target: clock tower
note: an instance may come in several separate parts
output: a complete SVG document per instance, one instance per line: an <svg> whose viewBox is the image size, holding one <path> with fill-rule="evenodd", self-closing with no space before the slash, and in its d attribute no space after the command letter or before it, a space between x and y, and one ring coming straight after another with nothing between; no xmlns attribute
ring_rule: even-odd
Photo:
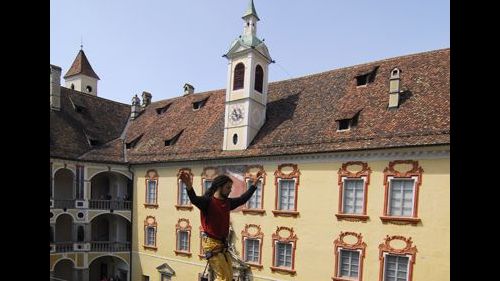
<svg viewBox="0 0 500 281"><path fill-rule="evenodd" d="M243 34L233 41L228 52L224 55L228 60L227 85L226 89L224 133L223 150L243 150L247 148L262 126L265 121L268 84L268 65L273 62L268 51L267 47L263 41L257 38L257 22L260 20L255 9L253 0L249 0L248 8L242 18L244 22Z"/></svg>

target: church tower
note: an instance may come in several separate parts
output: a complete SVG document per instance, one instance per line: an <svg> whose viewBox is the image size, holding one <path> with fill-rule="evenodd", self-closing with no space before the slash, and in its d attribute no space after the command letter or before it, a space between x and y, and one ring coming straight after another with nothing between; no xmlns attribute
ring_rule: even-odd
<svg viewBox="0 0 500 281"><path fill-rule="evenodd" d="M253 0L250 0L246 11L242 18L244 22L243 34L233 41L228 52L224 55L228 60L227 83L225 105L225 118L223 150L243 150L247 148L262 126L265 122L268 84L268 65L273 62L266 46L263 41L257 38L257 22L260 20L255 9Z"/></svg>
<svg viewBox="0 0 500 281"><path fill-rule="evenodd" d="M72 65L64 77L65 81L65 87L93 95L97 96L97 83L99 78L92 68L82 48L77 55Z"/></svg>

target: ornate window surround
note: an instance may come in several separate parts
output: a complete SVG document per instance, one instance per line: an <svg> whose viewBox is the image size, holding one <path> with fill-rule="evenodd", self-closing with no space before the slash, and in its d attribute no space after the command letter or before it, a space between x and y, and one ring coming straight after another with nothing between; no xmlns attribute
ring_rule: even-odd
<svg viewBox="0 0 500 281"><path fill-rule="evenodd" d="M248 200L247 202L242 210L243 215L244 214L256 214L263 215L265 212L264 205L264 191L266 179L267 174L266 174L262 165L248 165L244 175L244 181L246 186L248 180L250 179L253 174L250 171L255 168L263 172L263 177L261 181L261 199L260 204L261 208L259 209L248 208Z"/></svg>
<svg viewBox="0 0 500 281"><path fill-rule="evenodd" d="M273 254L272 265L270 268L272 272L276 271L286 273L288 273L292 275L296 274L295 265L295 260L296 244L298 239L296 235L293 230L293 227L286 227L282 226L277 228L276 232L272 234ZM276 246L278 242L285 243L292 243L292 258L291 269L282 267L276 267ZM284 230L290 233L289 234L288 237L281 237L280 232Z"/></svg>
<svg viewBox="0 0 500 281"><path fill-rule="evenodd" d="M241 233L242 237L242 259L245 260L245 250L246 252L245 241L248 239L252 239L259 240L259 259L258 263L250 262L246 262L246 264L250 265L250 266L259 268L263 268L262 261L262 253L263 239L264 235L261 229L260 225L252 224L247 224L246 223L245 228ZM251 229L256 229L256 231L248 231Z"/></svg>
<svg viewBox="0 0 500 281"><path fill-rule="evenodd" d="M341 220L360 221L364 221L368 220L367 209L368 187L370 180L371 169L366 162L356 161L352 161L345 163L343 163L341 168L339 168L338 174L339 196L339 201L338 212L336 215L337 219ZM343 203L344 181L346 179L362 179L364 182L364 189L363 210L362 214L347 214L343 212ZM361 166L361 170L357 172L352 172L349 170L349 166Z"/></svg>
<svg viewBox="0 0 500 281"><path fill-rule="evenodd" d="M208 180L213 180L217 175L217 169L218 168L210 166L212 167L205 167L201 175L201 195L204 194L205 189L204 191L205 181Z"/></svg>
<svg viewBox="0 0 500 281"><path fill-rule="evenodd" d="M181 184L180 175L181 171L188 172L192 181L194 176L190 168L180 168L177 174L177 196L175 208L178 210L191 210L194 208L193 207L190 201L189 204L185 205L181 205L179 204Z"/></svg>
<svg viewBox="0 0 500 281"><path fill-rule="evenodd" d="M273 212L274 216L290 216L297 217L300 213L297 211L298 193L300 181L300 176L301 174L298 168L298 164L286 163L284 164L280 164L274 174L275 176L275 209L271 211ZM295 180L295 196L294 211L286 210L279 210L278 208L279 180L282 179L291 179ZM281 171L284 167L289 167L293 169L290 173L287 174Z"/></svg>
<svg viewBox="0 0 500 281"><path fill-rule="evenodd" d="M341 232L338 238L334 242L335 264L335 268L334 275L332 278L333 281L350 281L354 279L352 279L339 277L340 272L339 271L340 255L339 257L340 250L344 249L347 250L351 250L360 252L359 261L358 273L359 273L358 279L355 281L362 281L363 271L363 265L365 254L367 244L363 241L361 233L349 232ZM350 244L344 241L345 236L351 236L356 238L358 240L354 244Z"/></svg>
<svg viewBox="0 0 500 281"><path fill-rule="evenodd" d="M182 255L189 256L189 258L192 254L190 250L191 248L191 230L192 228L190 224L189 219L184 218L180 218L175 226L176 230L176 242L175 246L176 248L174 251L176 255ZM186 231L188 234L188 251L183 251L177 250L177 246L179 242L179 232L182 231Z"/></svg>
<svg viewBox="0 0 500 281"><path fill-rule="evenodd" d="M145 201L144 206L147 208L157 208L159 207L158 202L158 194L159 180L159 176L156 170L152 169L151 169L146 172L145 178ZM156 182L156 186L155 203L148 203L147 198L148 200L148 182L150 181L154 181Z"/></svg>
<svg viewBox="0 0 500 281"><path fill-rule="evenodd" d="M418 206L419 192L422 181L423 168L419 165L418 161L412 160L396 160L390 162L388 167L384 168L384 206L383 215L379 218L384 222L389 222L395 224L410 224L417 225L421 220L418 216ZM393 179L415 179L414 186L413 211L412 217L408 217L392 216L388 214L389 210L388 205L390 200L389 197L390 181ZM403 172L396 170L394 166L404 164L413 166L410 170Z"/></svg>
<svg viewBox="0 0 500 281"><path fill-rule="evenodd" d="M387 254L403 256L409 257L408 281L412 281L413 271L413 266L415 262L417 250L416 246L412 246L413 241L411 241L411 237L407 238L400 236L392 236L386 235L384 242L379 245L379 258L380 262L379 281L383 281L384 275L384 270L385 258ZM405 243L404 247L400 249L392 248L394 247L390 245L393 240L397 240L401 241Z"/></svg>
<svg viewBox="0 0 500 281"><path fill-rule="evenodd" d="M151 249L156 251L157 249L157 243L156 245L157 239L157 224L156 220L154 216L147 216L145 220L144 221L144 241L143 245L144 249ZM147 237L148 233L147 232L148 228L151 228L151 226L154 230L154 237L155 245L153 246L147 244Z"/></svg>

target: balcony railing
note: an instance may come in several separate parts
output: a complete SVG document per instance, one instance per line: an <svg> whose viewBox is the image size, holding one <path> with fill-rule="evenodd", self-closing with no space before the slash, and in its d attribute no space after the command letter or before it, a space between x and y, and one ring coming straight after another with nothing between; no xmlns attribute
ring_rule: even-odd
<svg viewBox="0 0 500 281"><path fill-rule="evenodd" d="M54 199L54 208L59 209L70 209L75 208L75 199Z"/></svg>
<svg viewBox="0 0 500 281"><path fill-rule="evenodd" d="M125 252L130 251L130 242L118 242L98 241L91 241L91 251L94 252Z"/></svg>
<svg viewBox="0 0 500 281"><path fill-rule="evenodd" d="M90 242L56 242L51 244L55 247L55 253L74 252L75 250L74 244L90 243L90 252L126 252L130 251L131 247L130 246L130 242L121 242L99 241L92 241ZM82 251L89 251L87 249Z"/></svg>
<svg viewBox="0 0 500 281"><path fill-rule="evenodd" d="M92 199L90 200L89 201L89 209L93 209L108 210L112 209L115 210L131 210L131 201L117 200L100 200Z"/></svg>
<svg viewBox="0 0 500 281"><path fill-rule="evenodd" d="M72 252L73 250L73 242L56 242L52 244L56 245L55 246L55 252L59 253L68 252Z"/></svg>

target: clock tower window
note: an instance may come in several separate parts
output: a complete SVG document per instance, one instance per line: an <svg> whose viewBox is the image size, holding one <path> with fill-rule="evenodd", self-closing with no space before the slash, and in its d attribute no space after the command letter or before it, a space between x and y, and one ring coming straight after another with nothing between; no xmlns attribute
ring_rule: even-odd
<svg viewBox="0 0 500 281"><path fill-rule="evenodd" d="M235 134L233 136L233 144L236 145L238 141L238 136L239 135Z"/></svg>
<svg viewBox="0 0 500 281"><path fill-rule="evenodd" d="M262 93L263 89L263 83L264 73L263 68L259 65L257 65L255 71L255 82L254 89L260 93Z"/></svg>
<svg viewBox="0 0 500 281"><path fill-rule="evenodd" d="M234 90L242 89L244 86L244 81L245 67L243 63L238 63L235 68L234 70L233 89Z"/></svg>

